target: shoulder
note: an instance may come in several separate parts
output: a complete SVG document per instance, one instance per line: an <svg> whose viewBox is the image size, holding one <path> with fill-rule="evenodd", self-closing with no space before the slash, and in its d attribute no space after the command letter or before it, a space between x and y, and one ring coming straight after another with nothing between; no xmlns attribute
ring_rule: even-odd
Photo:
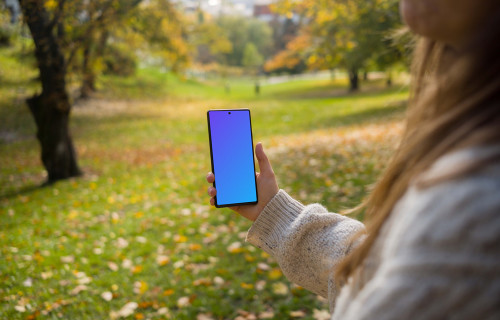
<svg viewBox="0 0 500 320"><path fill-rule="evenodd" d="M475 247L482 246L493 241L500 241L500 162L496 161L464 176L444 180L431 186L419 187L417 183L412 183L406 193L396 205L389 223L396 233L389 231L387 236L400 237L399 245L425 246L432 244L433 248L464 247L470 246ZM440 158L423 176L425 179L444 176L461 166L490 156L495 153L500 154L500 146L462 150Z"/></svg>

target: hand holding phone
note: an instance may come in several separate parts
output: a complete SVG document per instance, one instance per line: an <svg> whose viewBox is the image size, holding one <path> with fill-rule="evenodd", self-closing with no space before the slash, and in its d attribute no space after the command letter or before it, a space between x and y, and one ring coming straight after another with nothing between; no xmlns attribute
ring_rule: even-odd
<svg viewBox="0 0 500 320"><path fill-rule="evenodd" d="M246 218L252 221L256 220L269 201L278 193L279 189L272 167L264 151L261 143L258 143L255 148L255 154L257 158L260 170L257 174L257 186L259 197L258 203L255 205L250 205L230 207L229 208ZM214 196L216 196L217 191L215 187L212 186L208 187L208 195L211 196L210 201L211 205L215 204ZM214 183L215 179L214 174L210 172L206 178L208 183Z"/></svg>
<svg viewBox="0 0 500 320"><path fill-rule="evenodd" d="M252 204L256 204L258 200L254 159L253 152L253 140L250 114L250 110L246 109L233 109L231 110L209 110L207 113L212 170L216 176L214 186L218 186L218 193L215 199L215 207L225 207Z"/></svg>
<svg viewBox="0 0 500 320"><path fill-rule="evenodd" d="M262 174L256 174L253 153L253 142L251 126L250 113L249 109L234 109L232 110L211 110L207 112L207 117L209 132L210 148L213 172L207 176L207 181L215 185L209 188L209 193L212 197L211 204L217 207L229 207L254 221L262 209L279 190L270 164L260 144L256 148L256 154ZM261 202L261 192L264 197Z"/></svg>

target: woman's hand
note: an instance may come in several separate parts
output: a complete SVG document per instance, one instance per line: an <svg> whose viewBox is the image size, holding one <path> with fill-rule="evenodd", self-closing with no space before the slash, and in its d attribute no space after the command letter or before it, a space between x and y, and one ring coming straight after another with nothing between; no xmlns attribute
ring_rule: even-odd
<svg viewBox="0 0 500 320"><path fill-rule="evenodd" d="M258 162L260 170L260 173L256 173L257 181L258 199L258 203L254 205L246 205L231 207L229 208L251 221L255 221L269 201L278 193L279 189L272 167L264 151L261 143L258 143L255 148L255 152ZM214 196L216 195L216 189L211 185L208 189L208 195L211 196L210 201L211 206L215 204ZM206 178L208 183L212 183L216 180L214 174L210 172Z"/></svg>

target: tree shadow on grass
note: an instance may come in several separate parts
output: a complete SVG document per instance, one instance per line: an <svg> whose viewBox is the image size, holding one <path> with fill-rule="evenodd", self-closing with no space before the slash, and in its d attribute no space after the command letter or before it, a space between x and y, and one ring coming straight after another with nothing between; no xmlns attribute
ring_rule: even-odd
<svg viewBox="0 0 500 320"><path fill-rule="evenodd" d="M23 186L15 190L11 190L4 193L0 194L0 201L4 200L8 200L19 196L24 196L31 193L44 188L50 185L52 185L46 182L44 182L40 184L31 184Z"/></svg>
<svg viewBox="0 0 500 320"><path fill-rule="evenodd" d="M361 125L369 123L375 123L381 121L386 121L397 116L403 117L404 111L406 110L407 100L403 100L392 103L388 106L372 108L344 115L338 115L321 119L322 120L315 121L312 127L317 128L331 128L355 125Z"/></svg>
<svg viewBox="0 0 500 320"><path fill-rule="evenodd" d="M360 90L353 92L349 91L347 87L343 84L324 84L313 87L298 88L292 92L288 91L279 91L270 93L271 96L278 99L301 100L333 98L343 98L356 97L373 96L400 91L402 86L396 85L388 87L382 82L377 80L373 80L362 84Z"/></svg>

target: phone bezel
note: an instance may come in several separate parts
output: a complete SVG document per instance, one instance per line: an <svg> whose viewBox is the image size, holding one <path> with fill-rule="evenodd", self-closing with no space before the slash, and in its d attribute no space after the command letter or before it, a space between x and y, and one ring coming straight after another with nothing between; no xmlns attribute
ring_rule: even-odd
<svg viewBox="0 0 500 320"><path fill-rule="evenodd" d="M211 109L207 111L207 119L209 138L211 165L212 172L216 175L214 171L214 166L212 144L212 140L210 122L210 112L230 112L247 111L249 115L250 129L251 138L252 158L253 167L255 183L255 187L256 201L251 202L237 203L223 204L221 205L217 203L217 196L214 197L215 201L215 207L217 208L232 207L236 206L258 204L258 193L256 172L255 165L255 158L253 138L253 130L252 125L251 114L250 109L246 108L240 109ZM216 182L214 181L213 185L216 189Z"/></svg>

